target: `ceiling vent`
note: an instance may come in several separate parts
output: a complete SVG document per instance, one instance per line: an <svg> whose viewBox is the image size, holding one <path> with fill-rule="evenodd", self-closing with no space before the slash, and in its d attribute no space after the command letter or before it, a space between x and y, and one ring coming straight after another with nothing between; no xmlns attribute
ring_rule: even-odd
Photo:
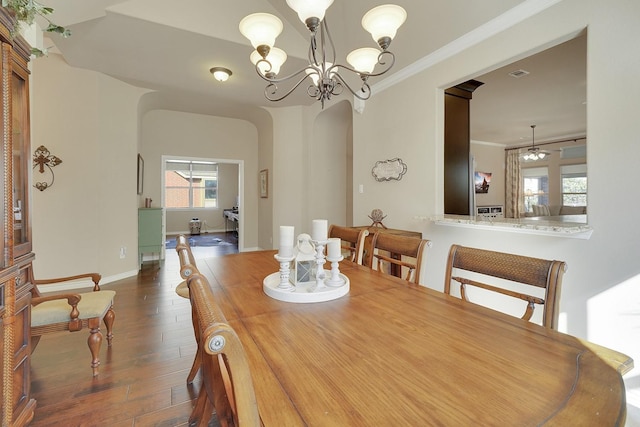
<svg viewBox="0 0 640 427"><path fill-rule="evenodd" d="M527 75L530 74L529 72L525 70L520 69L518 70L513 71L509 73L508 74L508 75L515 78L519 78Z"/></svg>

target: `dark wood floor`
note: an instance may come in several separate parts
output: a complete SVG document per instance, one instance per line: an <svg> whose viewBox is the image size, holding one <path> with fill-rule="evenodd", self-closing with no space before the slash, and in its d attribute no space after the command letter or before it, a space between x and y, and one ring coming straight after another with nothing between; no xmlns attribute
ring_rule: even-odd
<svg viewBox="0 0 640 427"><path fill-rule="evenodd" d="M33 353L31 375L32 393L37 402L37 406L32 426L188 426L188 419L200 386L199 378L191 385L186 385L186 378L191 367L196 348L191 321L191 311L189 301L175 294L175 288L181 281L177 256L174 250L168 250L164 263L145 262L138 276L107 284L104 288L116 290L114 336L112 348L102 345L100 375L92 378L87 342L88 330L44 336ZM230 251L227 245L218 250L214 247L194 249L194 258L221 256Z"/></svg>

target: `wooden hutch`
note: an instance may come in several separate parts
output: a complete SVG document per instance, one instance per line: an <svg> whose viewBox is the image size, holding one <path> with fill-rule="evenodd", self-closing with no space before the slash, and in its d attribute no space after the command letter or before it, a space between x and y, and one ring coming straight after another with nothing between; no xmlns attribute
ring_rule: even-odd
<svg viewBox="0 0 640 427"><path fill-rule="evenodd" d="M3 230L0 242L0 353L2 357L1 388L0 392L1 416L1 426L25 426L33 419L36 402L31 398L30 385L30 306L32 285L29 280L34 255L32 251L30 212L30 180L31 162L29 108L29 78L28 63L30 56L30 47L20 36L12 36L11 31L14 27L14 19L5 8L0 7L0 31L1 53L0 71L1 89L0 120L2 155L0 159L0 190L2 194L0 213L3 219Z"/></svg>

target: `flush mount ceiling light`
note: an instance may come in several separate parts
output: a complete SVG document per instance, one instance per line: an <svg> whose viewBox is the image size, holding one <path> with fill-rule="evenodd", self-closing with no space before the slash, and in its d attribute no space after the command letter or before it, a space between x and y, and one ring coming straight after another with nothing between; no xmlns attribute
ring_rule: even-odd
<svg viewBox="0 0 640 427"><path fill-rule="evenodd" d="M529 161L535 161L544 159L544 158L551 153L542 150L538 147L535 146L535 129L536 125L531 125L532 131L532 147L528 148L527 153L523 157L524 160Z"/></svg>
<svg viewBox="0 0 640 427"><path fill-rule="evenodd" d="M354 96L362 100L369 99L371 92L367 78L382 75L391 69L395 61L395 55L387 50L398 29L406 19L407 13L402 7L395 5L384 5L373 8L365 14L361 22L364 29L370 33L382 50L375 48L366 48L356 49L347 55L346 60L351 67L337 63L335 48L325 18L325 12L334 0L287 0L287 4L295 11L302 22L307 26L310 36L308 58L309 64L301 70L282 78L276 77L287 56L285 52L274 47L276 38L283 30L282 21L275 16L265 13L256 13L246 16L239 24L240 32L248 39L256 50L250 55L259 76L268 82L265 91L265 97L272 101L280 101L289 95L309 77L308 95L322 102L322 106L333 95L339 95L345 86ZM361 87L355 90L350 87L341 74L347 71L356 75L361 79ZM290 88L279 93L278 83L292 81ZM384 67L381 71L373 72L377 65Z"/></svg>
<svg viewBox="0 0 640 427"><path fill-rule="evenodd" d="M210 71L216 80L223 82L227 80L232 74L232 73L229 69L222 67L214 67L210 69Z"/></svg>

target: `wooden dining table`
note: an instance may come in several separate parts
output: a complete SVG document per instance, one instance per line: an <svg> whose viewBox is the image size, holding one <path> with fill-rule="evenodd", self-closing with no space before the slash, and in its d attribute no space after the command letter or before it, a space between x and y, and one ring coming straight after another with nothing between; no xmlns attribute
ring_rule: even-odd
<svg viewBox="0 0 640 427"><path fill-rule="evenodd" d="M476 305L425 287L416 285L347 261L340 262L340 270L350 281L350 293L335 300L317 303L291 303L272 299L263 292L263 278L279 270L272 251L257 251L223 256L198 261L200 270L208 279L216 300L230 324L238 333L248 357L261 419L265 426L540 426L623 426L626 418L625 389L621 374L634 363L623 355L618 365L609 364L597 350L574 337Z"/></svg>

